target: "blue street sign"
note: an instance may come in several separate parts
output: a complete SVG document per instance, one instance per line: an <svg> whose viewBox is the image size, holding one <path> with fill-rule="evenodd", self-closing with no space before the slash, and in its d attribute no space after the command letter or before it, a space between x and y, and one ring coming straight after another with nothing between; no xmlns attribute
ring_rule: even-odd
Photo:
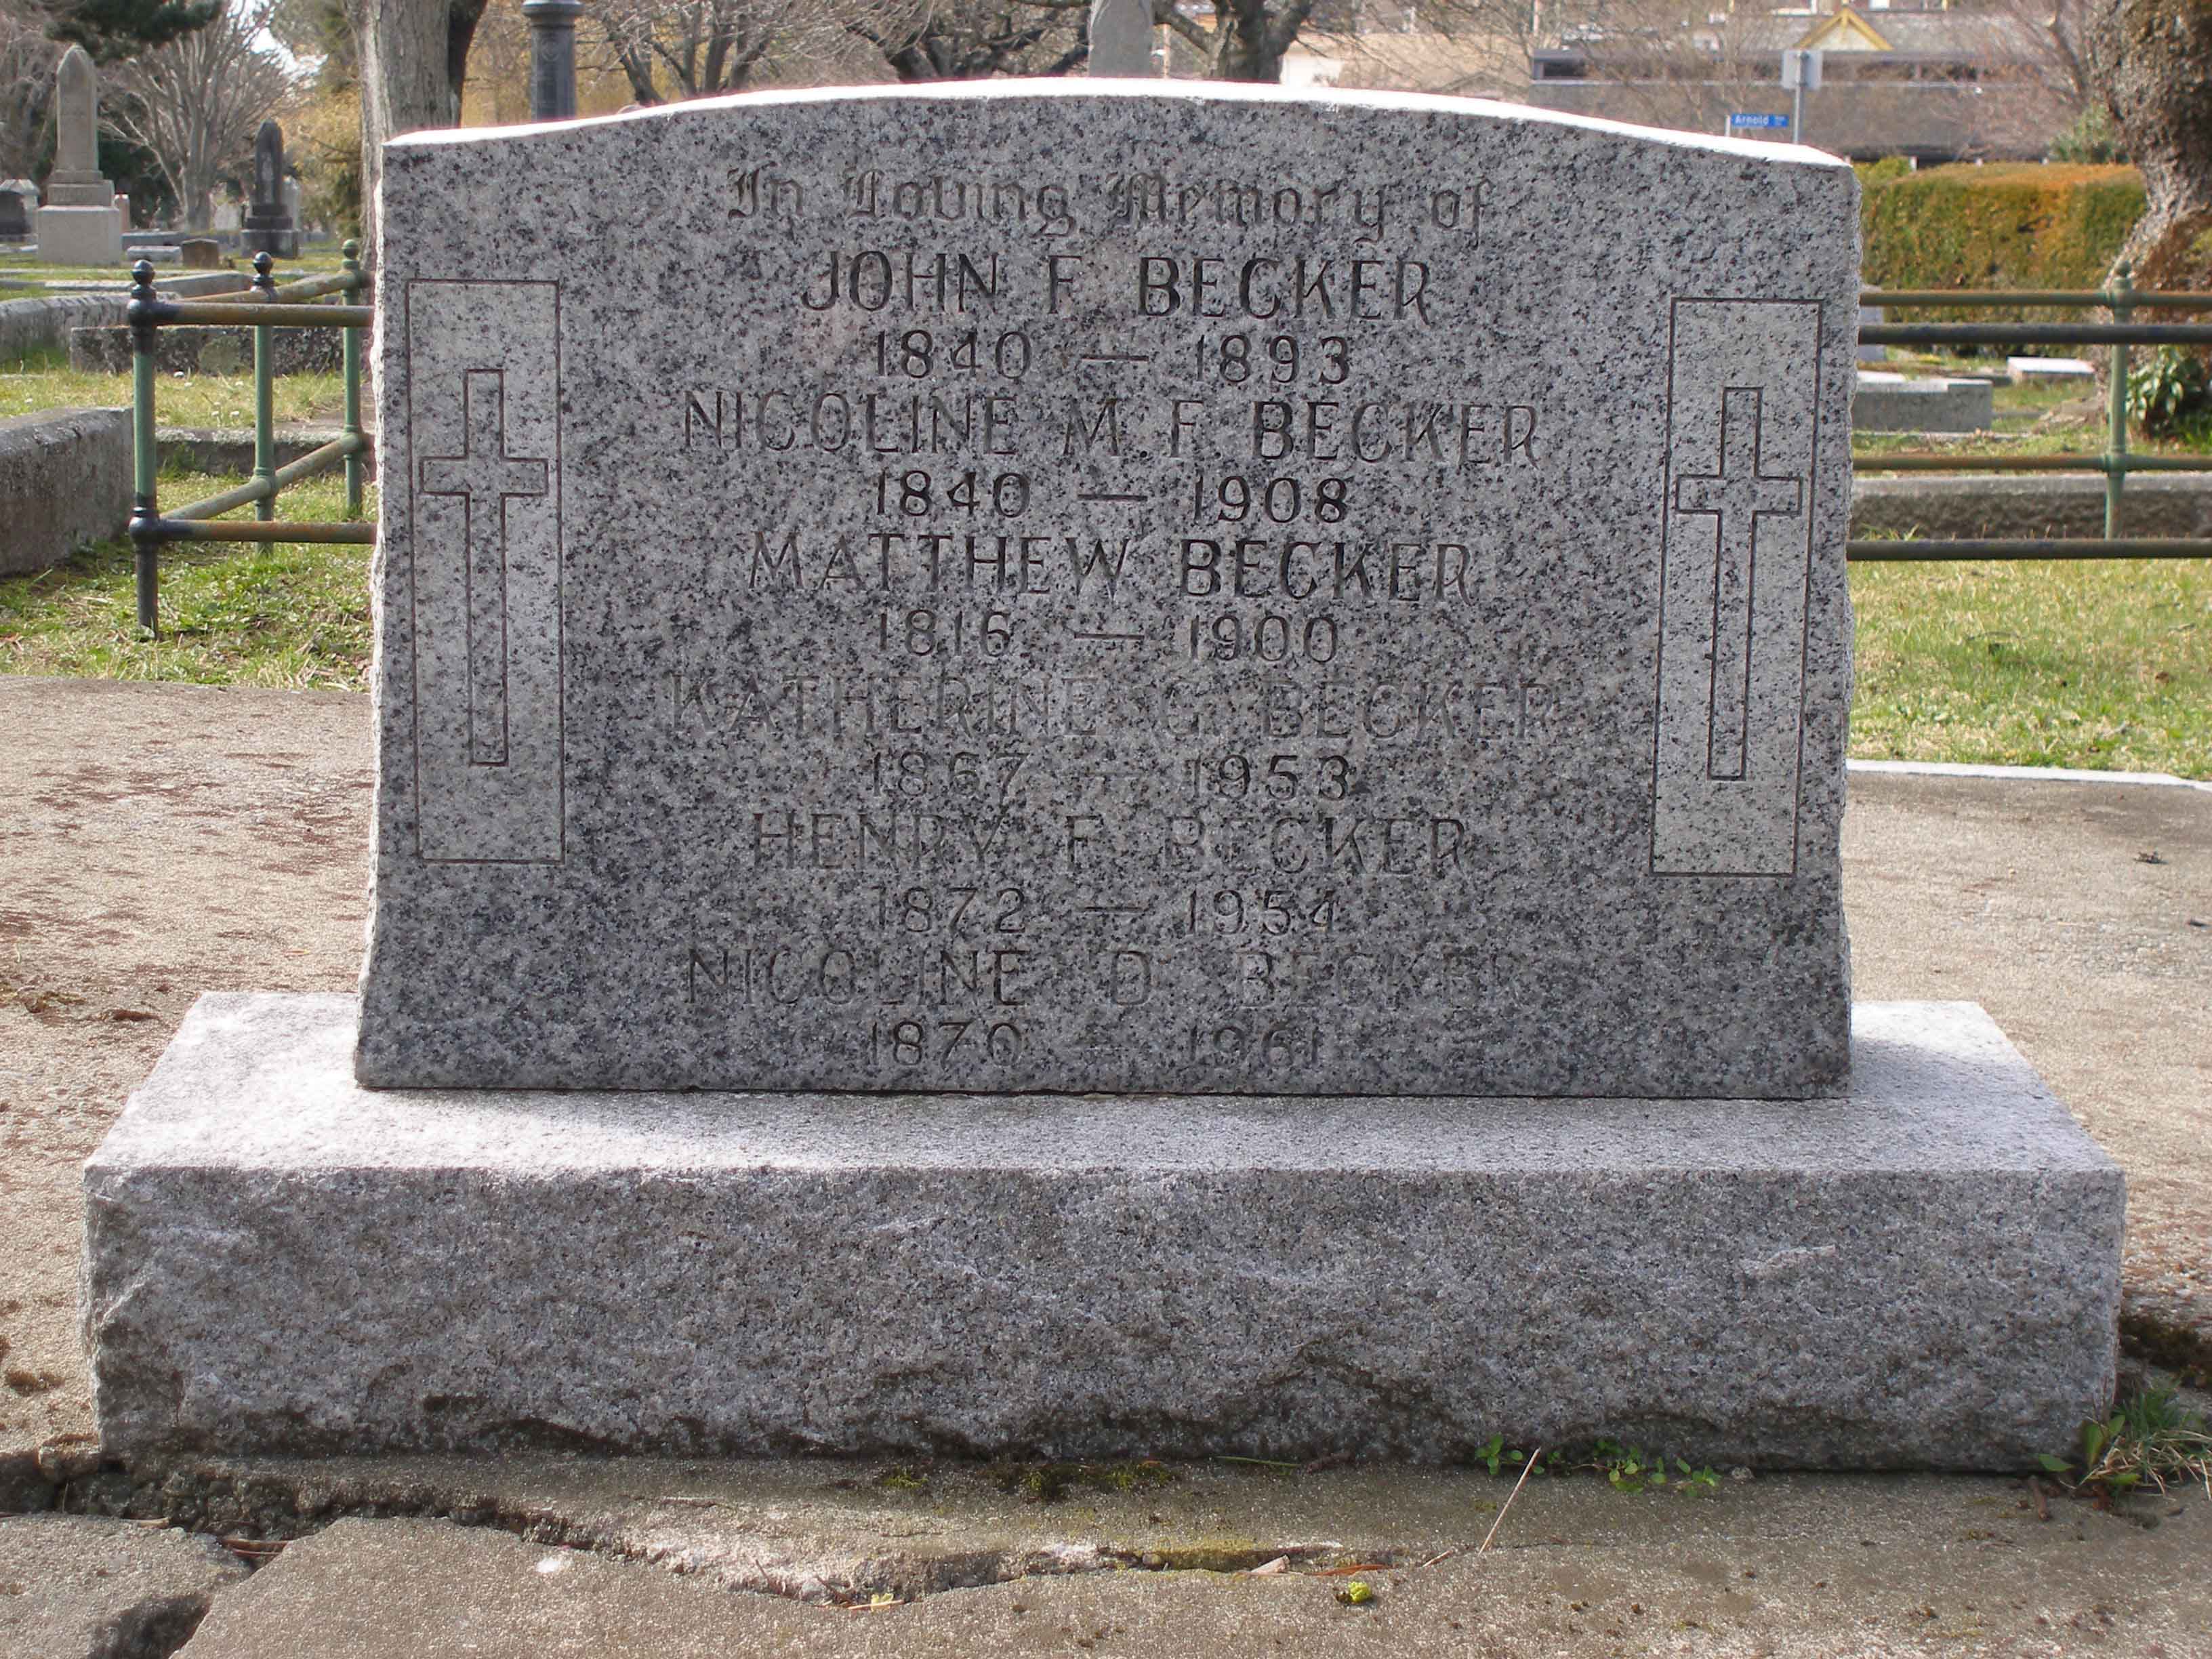
<svg viewBox="0 0 2212 1659"><path fill-rule="evenodd" d="M1790 118L1785 114L1772 114L1735 112L1729 115L1728 124L1731 129L1788 129Z"/></svg>

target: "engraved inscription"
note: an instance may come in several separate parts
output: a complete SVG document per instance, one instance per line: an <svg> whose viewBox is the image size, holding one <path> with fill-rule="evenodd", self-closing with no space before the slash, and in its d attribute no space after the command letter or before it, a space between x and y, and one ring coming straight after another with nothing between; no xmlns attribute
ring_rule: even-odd
<svg viewBox="0 0 2212 1659"><path fill-rule="evenodd" d="M1798 518L1804 514L1804 478L1798 475L1779 476L1763 471L1760 442L1761 390L1756 387L1729 387L1723 392L1720 473L1686 475L1676 482L1674 507L1678 514L1706 515L1716 519L1712 671L1710 703L1707 778L1741 781L1745 775L1746 737L1753 626L1752 586L1761 516Z"/></svg>
<svg viewBox="0 0 2212 1659"><path fill-rule="evenodd" d="M1848 291L1847 257L1786 245L1748 278L1745 247L1682 225L1681 196L1718 228L1778 179L1826 213L1850 180L1826 162L1754 159L1575 127L1346 102L1321 127L1276 101L1169 94L1140 122L1122 98L929 98L756 100L566 131L522 191L512 238L410 197L506 141L422 146L387 176L401 199L387 286L385 843L389 891L465 917L436 973L386 985L469 1070L473 1041L505 1042L504 1072L605 1067L586 1083L774 1090L1570 1092L1757 1085L1699 1015L1741 987L1786 1048L1773 986L1818 999L1834 870L1798 822L1831 830L1842 568L1813 561L1838 511L1842 433L1819 434L1820 301ZM569 161L617 141L668 174L576 212ZM389 962L441 930L429 909L386 932ZM649 214L650 257L612 228ZM1267 143L1195 143L1211 123Z"/></svg>
<svg viewBox="0 0 2212 1659"><path fill-rule="evenodd" d="M547 461L541 458L515 458L506 453L503 374L496 370L471 370L464 376L464 451L456 456L423 456L420 466L422 495L457 497L462 502L465 526L470 763L476 765L506 765L507 758L507 679L510 645L507 623L508 537L506 521L509 501L543 497L547 492Z"/></svg>

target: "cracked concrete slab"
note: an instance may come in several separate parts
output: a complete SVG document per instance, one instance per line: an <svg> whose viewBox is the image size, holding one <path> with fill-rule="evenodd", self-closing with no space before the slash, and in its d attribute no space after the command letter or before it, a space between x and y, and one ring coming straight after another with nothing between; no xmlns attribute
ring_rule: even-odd
<svg viewBox="0 0 2212 1659"><path fill-rule="evenodd" d="M1492 1553L1479 1549L1510 1479L1350 1472L1330 1477L1241 1477L1249 1503L1222 1512L1235 1525L1260 1519L1334 1534L1340 1547L1263 1574L1146 1567L1139 1517L1158 1513L1160 1491L1114 1496L1085 1521L1062 1512L1060 1535L1121 1556L1095 1571L1035 1570L1007 1583L822 1607L728 1589L708 1571L676 1571L494 1531L436 1522L344 1520L299 1543L219 1605L185 1652L188 1659L357 1659L465 1650L479 1659L549 1659L556 1656L878 1656L1120 1653L1159 1659L1291 1650L1312 1656L1592 1653L1833 1656L2069 1653L2085 1647L2181 1659L2212 1645L2212 1595L2199 1568L2212 1536L2212 1504L2202 1493L2133 1498L2112 1513L2060 1498L2045 1519L2020 1481L1918 1477L1778 1477L1699 1494L1616 1492L1595 1478L1534 1482L1512 1505ZM908 1492L911 1515L927 1516L945 1498ZM1200 1506L1220 1503L1223 1486L1206 1484L1187 1495ZM1363 1606L1338 1599L1355 1578L1372 1592ZM759 1523L777 1502L772 1485L755 1493Z"/></svg>
<svg viewBox="0 0 2212 1659"><path fill-rule="evenodd" d="M218 1592L247 1577L247 1567L211 1539L169 1527L88 1516L40 1515L0 1520L0 1652L14 1659L167 1659L193 1633Z"/></svg>

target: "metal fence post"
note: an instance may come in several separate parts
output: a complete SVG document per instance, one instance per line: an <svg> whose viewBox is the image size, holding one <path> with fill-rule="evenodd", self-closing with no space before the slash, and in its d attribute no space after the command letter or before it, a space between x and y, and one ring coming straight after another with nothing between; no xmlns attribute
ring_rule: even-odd
<svg viewBox="0 0 2212 1659"><path fill-rule="evenodd" d="M2118 538L2121 501L2128 467L2128 345L2123 341L2112 346L2109 365L2109 438L2106 459L2105 536L2108 541ZM2116 325L2127 323L2130 308L2124 296L2132 292L2131 267L2124 262L2116 268L2108 295L2110 312Z"/></svg>
<svg viewBox="0 0 2212 1659"><path fill-rule="evenodd" d="M580 0L525 0L520 9L531 31L530 112L532 120L574 119L576 111L574 43L576 22L582 9Z"/></svg>
<svg viewBox="0 0 2212 1659"><path fill-rule="evenodd" d="M267 491L257 502L257 517L264 521L275 518L275 443L273 429L273 336L269 325L255 325L254 338L255 447L254 483ZM263 251L253 257L256 275L252 285L266 301L275 293L271 255Z"/></svg>
<svg viewBox="0 0 2212 1659"><path fill-rule="evenodd" d="M158 319L154 266L143 258L132 266L133 290L125 314L132 333L134 384L134 496L130 524L135 554L137 618L138 626L157 635L159 558L157 483L158 461L155 409L155 341Z"/></svg>
<svg viewBox="0 0 2212 1659"><path fill-rule="evenodd" d="M342 330L342 349L344 388L343 431L357 445L361 436L361 347L359 329L347 327ZM358 447L344 460L347 519L358 520L362 513L364 461ZM354 280L347 290L349 297L357 299L362 287L358 242L349 239L343 246L343 268Z"/></svg>

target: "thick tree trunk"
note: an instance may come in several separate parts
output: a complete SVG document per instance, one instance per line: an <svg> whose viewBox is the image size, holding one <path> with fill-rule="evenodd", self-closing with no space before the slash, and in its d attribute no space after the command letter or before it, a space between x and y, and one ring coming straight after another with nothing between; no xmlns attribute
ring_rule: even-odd
<svg viewBox="0 0 2212 1659"><path fill-rule="evenodd" d="M447 72L456 109L455 121L459 119L459 102L465 80L466 64L473 38L489 0L448 0L447 48Z"/></svg>
<svg viewBox="0 0 2212 1659"><path fill-rule="evenodd" d="M1314 0L1214 0L1215 25L1206 46L1209 79L1273 83L1280 82L1283 61L1312 11ZM1177 27L1176 18L1171 15L1160 20ZM1177 29L1193 39L1188 30Z"/></svg>
<svg viewBox="0 0 2212 1659"><path fill-rule="evenodd" d="M2142 287L2203 288L2212 279L2212 0L2100 0L2091 15L2084 44L2093 81L2106 100L2129 153L2144 174L2147 209L2118 258L2133 267L2134 282Z"/></svg>
<svg viewBox="0 0 2212 1659"><path fill-rule="evenodd" d="M379 188L382 147L386 139L416 130L453 125L457 118L457 89L448 78L449 0L347 0L357 45L362 142L362 211L364 262L373 267L378 258Z"/></svg>

